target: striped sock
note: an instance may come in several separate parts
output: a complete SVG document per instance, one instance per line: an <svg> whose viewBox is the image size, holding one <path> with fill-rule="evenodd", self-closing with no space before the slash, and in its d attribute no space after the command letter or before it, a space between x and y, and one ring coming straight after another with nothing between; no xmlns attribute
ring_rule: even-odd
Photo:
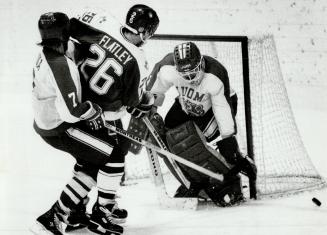
<svg viewBox="0 0 327 235"><path fill-rule="evenodd" d="M89 176L81 172L74 172L74 176L73 177L68 183L65 187L60 196L60 198L58 201L60 208L64 211L68 213L73 209L74 209L79 202L84 198L85 198L93 186L96 184L94 180Z"/></svg>
<svg viewBox="0 0 327 235"><path fill-rule="evenodd" d="M119 188L121 179L124 173L124 163L107 163L106 165L99 170L97 177L98 198L98 202L100 205L104 205L111 204L115 203L115 198L117 189Z"/></svg>

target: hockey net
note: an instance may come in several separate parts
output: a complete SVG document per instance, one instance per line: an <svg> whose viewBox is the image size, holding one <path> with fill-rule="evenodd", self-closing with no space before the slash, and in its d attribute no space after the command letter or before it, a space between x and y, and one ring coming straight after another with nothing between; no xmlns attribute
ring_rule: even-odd
<svg viewBox="0 0 327 235"><path fill-rule="evenodd" d="M234 37L163 35L159 35L145 45L146 53L150 68L167 54L173 50L174 46L183 41L193 41L198 45L202 53L216 58L227 68L231 86L238 94L238 112L236 117L238 128L238 140L242 151L254 158L258 169L258 176L257 183L258 197L277 196L315 189L326 186L326 183L316 170L309 157L302 141L294 119L280 67L274 40L272 34L260 38ZM128 155L126 161L126 171L127 179L131 179L148 177L150 172L145 150L137 156ZM165 105L158 110L164 117L177 93L172 89L167 97ZM162 162L163 172L167 171Z"/></svg>

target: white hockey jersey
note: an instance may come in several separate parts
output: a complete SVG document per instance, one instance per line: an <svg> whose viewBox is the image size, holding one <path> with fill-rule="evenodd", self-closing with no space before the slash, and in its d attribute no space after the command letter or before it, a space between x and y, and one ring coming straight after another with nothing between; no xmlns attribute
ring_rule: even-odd
<svg viewBox="0 0 327 235"><path fill-rule="evenodd" d="M63 131L68 128L69 123L74 123L80 121L90 108L89 103L81 103L81 87L78 69L72 60L65 56L47 48L43 48L40 52L33 70L33 91L32 98L34 114L34 126L37 132L42 135L55 135L59 132Z"/></svg>
<svg viewBox="0 0 327 235"><path fill-rule="evenodd" d="M185 113L194 116L203 116L208 110L212 108L217 123L219 131L222 138L232 136L236 131L236 126L229 101L230 93L229 79L226 69L216 60L208 56L204 56L205 66L204 76L202 82L197 86L192 85L180 76L176 70L172 53L170 53L159 62L156 64L149 77L147 89L156 94L164 94L169 88L173 86L177 88L179 95L179 101Z"/></svg>

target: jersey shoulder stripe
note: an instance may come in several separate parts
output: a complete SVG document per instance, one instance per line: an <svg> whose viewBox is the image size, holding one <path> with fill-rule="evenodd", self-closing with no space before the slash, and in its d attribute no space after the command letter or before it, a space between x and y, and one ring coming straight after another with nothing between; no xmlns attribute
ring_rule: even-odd
<svg viewBox="0 0 327 235"><path fill-rule="evenodd" d="M213 58L209 56L204 55L203 57L205 61L205 73L210 73L221 79L222 79L226 77L227 71L226 69L220 62Z"/></svg>
<svg viewBox="0 0 327 235"><path fill-rule="evenodd" d="M74 104L70 99L70 94L74 94L77 98L78 92L72 76L67 57L52 50L45 49L42 51L53 75L55 81L68 109L72 115L78 118L86 111L86 108L75 109Z"/></svg>
<svg viewBox="0 0 327 235"><path fill-rule="evenodd" d="M157 78L157 76L161 68L165 66L174 66L175 64L173 56L173 53L170 53L165 56L165 57L155 64L155 65L149 77L149 81L147 82L147 86L146 88L147 90L151 90Z"/></svg>
<svg viewBox="0 0 327 235"><path fill-rule="evenodd" d="M229 79L227 70L226 69L219 61L209 56L205 55L203 57L205 61L205 70L204 68L205 73L208 73L214 75L214 77L218 79L223 83L224 87L224 92L226 97L229 97L230 87Z"/></svg>

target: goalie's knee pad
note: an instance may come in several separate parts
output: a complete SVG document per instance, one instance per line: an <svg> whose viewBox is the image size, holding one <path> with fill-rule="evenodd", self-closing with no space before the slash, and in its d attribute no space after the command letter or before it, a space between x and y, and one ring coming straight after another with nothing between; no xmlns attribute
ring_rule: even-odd
<svg viewBox="0 0 327 235"><path fill-rule="evenodd" d="M202 133L196 125L192 122L187 122L171 130L167 131L166 136L167 143L171 151L176 154L185 159L216 173L225 174L230 170L230 166L221 155L217 153L218 152L208 146ZM182 164L179 164L184 172L188 179L192 182L203 184L209 181L209 177Z"/></svg>

